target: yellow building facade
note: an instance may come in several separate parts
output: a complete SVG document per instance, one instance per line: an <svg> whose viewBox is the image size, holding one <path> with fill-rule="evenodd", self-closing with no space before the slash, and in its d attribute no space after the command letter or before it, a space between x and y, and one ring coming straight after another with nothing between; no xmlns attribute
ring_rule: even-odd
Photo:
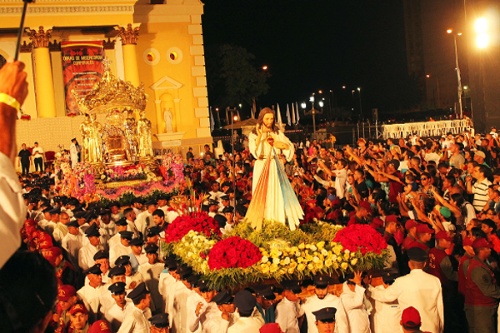
<svg viewBox="0 0 500 333"><path fill-rule="evenodd" d="M154 134L164 134L168 127L171 133L178 133L169 138L172 147L180 145L185 152L190 145L197 151L205 144L212 142L210 127L201 19L204 5L198 0L166 0L160 4L152 4L148 1L101 0L89 1L63 0L40 0L28 6L20 56L20 60L24 62L29 75L30 93L23 107L23 111L32 117L30 121L18 121L18 143L26 142L30 147L37 140L45 150L58 150L59 144L69 148L71 138L80 136L78 125L84 116L66 117L61 46L61 41L103 41L105 56L111 61L110 68L115 76L136 85L143 84L148 97L146 116L152 121ZM23 6L22 1L0 0L0 55L7 59L15 56L16 38ZM156 139L155 148L169 148Z"/></svg>

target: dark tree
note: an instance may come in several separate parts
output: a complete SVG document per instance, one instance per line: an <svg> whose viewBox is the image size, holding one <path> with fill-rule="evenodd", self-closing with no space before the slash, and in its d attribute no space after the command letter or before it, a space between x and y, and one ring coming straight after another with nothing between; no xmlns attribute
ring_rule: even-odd
<svg viewBox="0 0 500 333"><path fill-rule="evenodd" d="M240 103L248 105L252 105L253 98L257 98L266 94L269 89L267 82L269 75L253 62L255 57L244 48L232 45L226 44L207 49L205 54L206 60L207 76L208 94L211 105L228 106L235 106Z"/></svg>

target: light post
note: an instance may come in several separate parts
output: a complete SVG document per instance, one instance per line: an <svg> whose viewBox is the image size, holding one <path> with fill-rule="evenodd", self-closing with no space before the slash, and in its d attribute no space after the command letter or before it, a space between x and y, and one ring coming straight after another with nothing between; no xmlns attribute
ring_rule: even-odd
<svg viewBox="0 0 500 333"><path fill-rule="evenodd" d="M221 127L222 129L222 126L220 118L219 108L218 107L216 108L215 109L217 117L217 121L220 129Z"/></svg>
<svg viewBox="0 0 500 333"><path fill-rule="evenodd" d="M312 103L312 107L310 111L304 112L305 115L312 115L313 123L313 137L315 137L316 127L316 118L315 120L316 114L320 114L323 112L319 112L321 111L315 109L315 94L314 92L310 98L310 102Z"/></svg>
<svg viewBox="0 0 500 333"><path fill-rule="evenodd" d="M454 43L455 58L456 68L458 87L458 96L459 116L461 120L463 117L463 113L462 94L463 92L461 78L461 74L459 66L458 52L457 43L457 35L459 36L463 35L459 32L460 33L453 33L453 29L449 29L448 28L447 33L453 35Z"/></svg>
<svg viewBox="0 0 500 333"><path fill-rule="evenodd" d="M362 122L363 116L362 104L361 93L361 87L357 87L357 90L359 95L359 99L360 115L360 119Z"/></svg>
<svg viewBox="0 0 500 333"><path fill-rule="evenodd" d="M239 118L237 114L236 113L237 109L230 109L231 115L231 141L232 161L232 184L233 188L236 188L236 174L235 167L236 165L234 147L235 143L234 130L234 122L239 120ZM233 207L235 207L236 201L235 203L235 198L233 198Z"/></svg>

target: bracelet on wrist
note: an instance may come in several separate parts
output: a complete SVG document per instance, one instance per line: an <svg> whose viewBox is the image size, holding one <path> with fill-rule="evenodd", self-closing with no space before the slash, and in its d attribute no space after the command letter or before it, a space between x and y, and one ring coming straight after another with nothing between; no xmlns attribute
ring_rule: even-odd
<svg viewBox="0 0 500 333"><path fill-rule="evenodd" d="M6 104L7 105L13 108L18 112L16 113L20 113L21 106L19 102L13 97L5 93L0 93L0 103Z"/></svg>

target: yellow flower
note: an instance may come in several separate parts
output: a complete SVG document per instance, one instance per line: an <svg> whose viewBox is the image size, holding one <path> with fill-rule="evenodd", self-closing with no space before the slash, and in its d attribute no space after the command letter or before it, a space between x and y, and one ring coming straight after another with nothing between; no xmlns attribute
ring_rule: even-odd
<svg viewBox="0 0 500 333"><path fill-rule="evenodd" d="M289 267L287 271L288 274L293 274L295 270L295 267Z"/></svg>
<svg viewBox="0 0 500 333"><path fill-rule="evenodd" d="M338 256L337 259L338 262L342 262L342 257L340 256Z"/></svg>
<svg viewBox="0 0 500 333"><path fill-rule="evenodd" d="M303 271L306 267L304 264L300 263L299 265L298 263L297 269L299 272Z"/></svg>
<svg viewBox="0 0 500 333"><path fill-rule="evenodd" d="M261 272L264 274L268 274L269 272L269 266L265 264L261 264L260 267Z"/></svg>
<svg viewBox="0 0 500 333"><path fill-rule="evenodd" d="M333 251L336 255L340 255L342 250L342 246L338 244L339 245L335 245L333 249Z"/></svg>
<svg viewBox="0 0 500 333"><path fill-rule="evenodd" d="M356 252L351 252L351 258L354 258L356 256Z"/></svg>
<svg viewBox="0 0 500 333"><path fill-rule="evenodd" d="M349 253L345 252L347 253L344 253L344 257L343 255L344 259L345 260L349 260L350 256Z"/></svg>
<svg viewBox="0 0 500 333"><path fill-rule="evenodd" d="M323 262L320 261L320 262L315 263L315 266L316 270L320 270L323 269L324 265L323 266Z"/></svg>
<svg viewBox="0 0 500 333"><path fill-rule="evenodd" d="M334 262L333 264L333 268L336 269L340 268L339 267L338 263Z"/></svg>
<svg viewBox="0 0 500 333"><path fill-rule="evenodd" d="M262 256L261 261L263 263L267 263L269 260L270 259L266 256Z"/></svg>
<svg viewBox="0 0 500 333"><path fill-rule="evenodd" d="M317 247L316 246L312 244L311 246L310 244L310 248L312 251L316 251L317 249Z"/></svg>
<svg viewBox="0 0 500 333"><path fill-rule="evenodd" d="M306 244L302 243L297 247L301 250L304 250L305 249L305 245Z"/></svg>
<svg viewBox="0 0 500 333"><path fill-rule="evenodd" d="M344 262L343 262L340 267L341 267L342 270L346 270L348 267L348 263Z"/></svg>
<svg viewBox="0 0 500 333"><path fill-rule="evenodd" d="M280 259L278 258L273 258L272 262L274 266L275 265L279 265L280 261Z"/></svg>
<svg viewBox="0 0 500 333"><path fill-rule="evenodd" d="M297 266L297 262L293 261L291 261L289 267L290 268L291 268L295 269Z"/></svg>
<svg viewBox="0 0 500 333"><path fill-rule="evenodd" d="M314 268L314 264L313 263L309 263L307 266L307 267L309 270L313 270Z"/></svg>
<svg viewBox="0 0 500 333"><path fill-rule="evenodd" d="M275 258L277 258L283 253L276 248L272 248L274 249L271 249L270 253L270 257Z"/></svg>
<svg viewBox="0 0 500 333"><path fill-rule="evenodd" d="M326 256L330 253L325 249L321 249L321 254L324 256Z"/></svg>
<svg viewBox="0 0 500 333"><path fill-rule="evenodd" d="M325 242L326 241L321 241L316 244L316 245L319 250L322 250L324 248Z"/></svg>
<svg viewBox="0 0 500 333"><path fill-rule="evenodd" d="M357 264L358 260L359 259L355 258L351 260L351 265L354 266Z"/></svg>
<svg viewBox="0 0 500 333"><path fill-rule="evenodd" d="M316 255L313 259L313 261L316 265L319 261L320 263L320 260Z"/></svg>
<svg viewBox="0 0 500 333"><path fill-rule="evenodd" d="M280 263L282 266L287 265L290 263L290 259L291 258L287 257L286 258L281 260Z"/></svg>
<svg viewBox="0 0 500 333"><path fill-rule="evenodd" d="M325 266L327 267L331 267L333 265L333 261L330 259L326 259L325 262Z"/></svg>
<svg viewBox="0 0 500 333"><path fill-rule="evenodd" d="M279 267L279 266L273 263L270 267L269 269L270 273L274 273L278 271Z"/></svg>

